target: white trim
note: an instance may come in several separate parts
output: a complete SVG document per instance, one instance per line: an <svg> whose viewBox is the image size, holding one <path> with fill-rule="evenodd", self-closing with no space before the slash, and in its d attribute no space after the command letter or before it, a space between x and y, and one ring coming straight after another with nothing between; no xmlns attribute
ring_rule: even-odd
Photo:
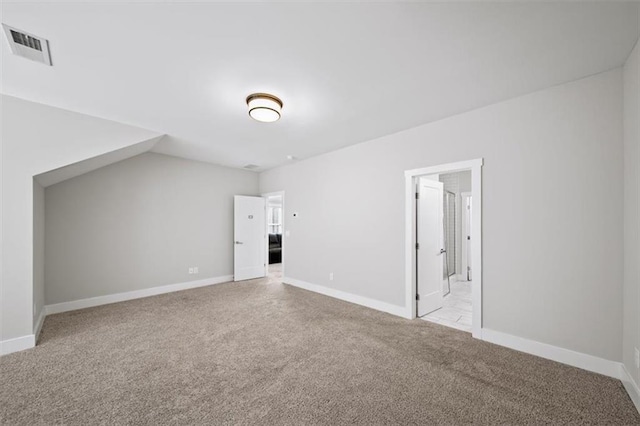
<svg viewBox="0 0 640 426"><path fill-rule="evenodd" d="M37 340L41 331L46 315L46 309L44 306L40 311L35 325L34 330L35 341L37 342Z"/></svg>
<svg viewBox="0 0 640 426"><path fill-rule="evenodd" d="M469 214L466 203L468 198L474 199L471 192L460 192L460 214L462 234L461 239L461 272L459 275L459 281L468 281L468 260L469 244L466 236L470 235L467 223L467 219Z"/></svg>
<svg viewBox="0 0 640 426"><path fill-rule="evenodd" d="M455 172L460 171L470 170L476 167L481 167L483 164L483 158L444 164L417 169L405 170L405 177L414 177L424 175L429 175Z"/></svg>
<svg viewBox="0 0 640 426"><path fill-rule="evenodd" d="M482 339L485 341L551 360L618 379L620 379L620 362L612 361L567 349L519 337L489 329L484 328L482 334Z"/></svg>
<svg viewBox="0 0 640 426"><path fill-rule="evenodd" d="M287 277L283 277L283 283L324 295L380 311L406 318L406 311L405 307L391 304L373 299L372 299L319 285L313 284L293 278Z"/></svg>
<svg viewBox="0 0 640 426"><path fill-rule="evenodd" d="M482 340L529 354L558 362L617 379L621 381L639 413L640 413L640 387L631 376L623 363L609 360L563 348L519 337L489 329L483 327L482 332Z"/></svg>
<svg viewBox="0 0 640 426"><path fill-rule="evenodd" d="M168 293L190 289L228 282L233 281L233 275L226 275L224 276L216 277L193 281L162 286L155 287L127 292L95 297L60 303L45 306L46 315L48 315L70 311L114 303L142 298Z"/></svg>
<svg viewBox="0 0 640 426"><path fill-rule="evenodd" d="M284 277L284 270L285 266L284 261L285 247L284 240L286 236L285 223L286 225L285 197L285 190L266 193L262 193L261 196L266 199L265 204L267 204L268 198L274 196L282 196L282 224L281 262L282 273ZM269 249L268 226L268 220L267 215L265 210L265 233L267 236L265 239L266 244L265 245L266 256L265 259L265 276L269 276ZM268 208L268 205L265 206Z"/></svg>
<svg viewBox="0 0 640 426"><path fill-rule="evenodd" d="M622 363L605 359L563 348L515 336L489 329L482 328L482 340L532 355L537 356L621 380L639 412L640 412L640 390L638 386L633 380ZM410 319L407 308L333 289L288 277L283 277L283 283L334 298L398 316Z"/></svg>
<svg viewBox="0 0 640 426"><path fill-rule="evenodd" d="M472 334L474 338L482 339L482 192L482 174L483 158L464 161L405 171L405 310L405 318L416 318L416 304L415 300L416 288L415 263L415 204L414 181L418 176L456 172L460 171L471 170L472 180L472 196L473 202L472 219L472 227L474 234L472 241L472 263L473 267L472 302L473 306L472 317Z"/></svg>
<svg viewBox="0 0 640 426"><path fill-rule="evenodd" d="M16 338L0 341L0 355L5 355L16 352L28 349L35 347L35 334L30 334L32 335L28 335Z"/></svg>
<svg viewBox="0 0 640 426"><path fill-rule="evenodd" d="M623 363L620 363L620 379L639 413L640 413L640 386L635 382Z"/></svg>

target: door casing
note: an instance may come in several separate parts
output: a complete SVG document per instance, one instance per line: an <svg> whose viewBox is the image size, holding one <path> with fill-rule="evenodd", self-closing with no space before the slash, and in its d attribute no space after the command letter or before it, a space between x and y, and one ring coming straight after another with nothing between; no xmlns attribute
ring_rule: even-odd
<svg viewBox="0 0 640 426"><path fill-rule="evenodd" d="M460 281L470 281L468 278L468 274L469 266L472 265L472 260L469 255L472 253L471 245L471 241L467 239L467 235L472 237L471 216L472 210L467 209L468 203L473 201L471 192L462 192L460 195L461 201L460 206L460 210L462 214L461 221L462 225L461 246L461 267L462 269L458 275L457 279Z"/></svg>
<svg viewBox="0 0 640 426"><path fill-rule="evenodd" d="M287 235L286 226L285 191L281 190L283 191L278 191L266 193L262 193L261 197L265 198L265 204L269 197L278 196L282 196L282 228L283 232L282 237L283 240L282 245L282 254L281 252L282 260L281 264L282 270L282 275L284 278L285 259L285 255L286 245L284 241ZM265 257L266 261L265 270L265 276L268 276L269 270L269 242L268 237L265 240ZM265 213L265 230L267 230L267 223L268 219Z"/></svg>
<svg viewBox="0 0 640 426"><path fill-rule="evenodd" d="M405 308L405 317L411 319L416 318L416 280L415 229L416 225L415 204L415 188L417 177L422 176L471 170L472 181L472 197L473 201L472 218L472 226L474 237L471 242L472 250L473 279L472 283L472 302L473 306L472 319L472 337L482 339L482 190L482 174L483 158L444 164L405 171Z"/></svg>

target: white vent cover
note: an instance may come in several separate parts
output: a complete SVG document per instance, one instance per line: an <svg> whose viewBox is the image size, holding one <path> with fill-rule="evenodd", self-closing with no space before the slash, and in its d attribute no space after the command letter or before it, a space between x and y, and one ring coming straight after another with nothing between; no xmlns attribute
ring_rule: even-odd
<svg viewBox="0 0 640 426"><path fill-rule="evenodd" d="M39 37L21 30L2 24L8 43L13 54L24 57L28 59L43 63L50 66L52 65L48 40Z"/></svg>

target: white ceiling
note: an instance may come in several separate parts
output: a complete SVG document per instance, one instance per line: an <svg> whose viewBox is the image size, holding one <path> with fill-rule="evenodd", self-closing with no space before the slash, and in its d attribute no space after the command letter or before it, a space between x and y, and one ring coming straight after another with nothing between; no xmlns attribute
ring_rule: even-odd
<svg viewBox="0 0 640 426"><path fill-rule="evenodd" d="M620 66L638 38L638 3L629 3L293 3L90 3L3 3L2 22L50 40L53 68L10 55L5 39L2 43L2 93L154 130L168 135L154 147L156 152L236 167L257 163L264 170L287 162L286 155L305 158ZM283 119L273 124L258 123L248 118L245 102L247 94L264 90L284 99Z"/></svg>

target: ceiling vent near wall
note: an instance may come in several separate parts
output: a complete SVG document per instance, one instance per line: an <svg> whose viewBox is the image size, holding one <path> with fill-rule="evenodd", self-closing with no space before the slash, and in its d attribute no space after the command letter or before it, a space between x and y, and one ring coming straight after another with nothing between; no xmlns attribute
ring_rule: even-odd
<svg viewBox="0 0 640 426"><path fill-rule="evenodd" d="M7 41L13 54L38 62L51 66L52 64L50 53L48 40L42 38L18 29L17 29L2 23Z"/></svg>

